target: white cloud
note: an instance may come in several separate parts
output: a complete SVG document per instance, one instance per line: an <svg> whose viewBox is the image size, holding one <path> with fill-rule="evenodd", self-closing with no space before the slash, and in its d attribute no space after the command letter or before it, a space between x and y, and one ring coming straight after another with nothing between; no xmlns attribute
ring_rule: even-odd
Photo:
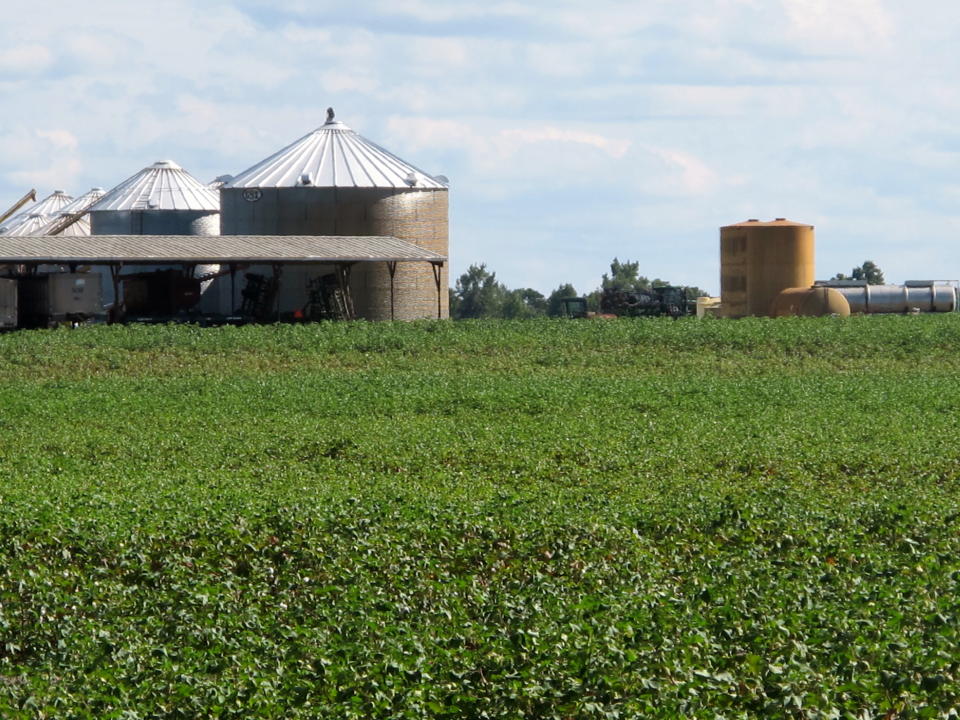
<svg viewBox="0 0 960 720"><path fill-rule="evenodd" d="M894 27L892 19L880 0L843 0L839 2L832 0L782 0L787 17L797 38L808 44L814 50L844 53L869 51L885 43L892 38Z"/></svg>
<svg viewBox="0 0 960 720"><path fill-rule="evenodd" d="M552 143L582 145L599 150L613 158L621 159L630 147L630 141L621 139L609 138L599 134L574 130L566 130L549 126L544 127L501 130L495 143L504 150L506 155L513 154L517 148L527 144L542 143Z"/></svg>
<svg viewBox="0 0 960 720"><path fill-rule="evenodd" d="M650 147L645 150L659 160L660 168L654 167L648 177L644 178L643 184L647 193L658 194L702 195L716 188L718 180L717 173L709 167L703 160L688 152L675 149Z"/></svg>
<svg viewBox="0 0 960 720"><path fill-rule="evenodd" d="M74 151L78 149L79 143L75 135L69 131L64 129L53 129L51 130L37 130L36 134L38 138L48 141L55 149L60 150Z"/></svg>
<svg viewBox="0 0 960 720"><path fill-rule="evenodd" d="M22 44L0 50L0 72L22 73L29 74L40 74L47 70L53 61L53 54L46 46L38 44Z"/></svg>
<svg viewBox="0 0 960 720"><path fill-rule="evenodd" d="M170 0L162 5L100 0L95 14L82 4L59 3L55 14L38 4L12 4L0 29L0 90L12 111L0 118L0 195L15 199L32 183L44 191L114 184L154 159L171 156L202 179L239 171L321 124L328 104L352 127L419 166L444 172L453 179L454 258L485 260L506 281L525 285L520 273L550 274L588 289L610 257L641 254L626 238L640 236L648 273L713 287L713 253L717 225L749 217L789 216L817 222L824 238L853 236L840 270L864 259L872 241L895 249L905 227L938 229L917 239L949 254L959 213L952 210L958 186L950 172L960 151L960 133L954 129L960 98L954 76L960 6L937 0L916 0L908 6L883 0L650 0L643 2L557 0L553 3L384 0L352 6L330 0ZM576 248L570 255L552 254L559 247ZM869 218L870 234L855 235ZM531 257L550 257L541 267Z"/></svg>

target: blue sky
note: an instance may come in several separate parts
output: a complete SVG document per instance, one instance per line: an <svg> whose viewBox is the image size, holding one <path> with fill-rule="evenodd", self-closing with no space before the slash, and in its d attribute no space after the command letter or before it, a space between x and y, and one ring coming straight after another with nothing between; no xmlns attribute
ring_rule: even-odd
<svg viewBox="0 0 960 720"><path fill-rule="evenodd" d="M41 2L6 7L0 33L0 205L6 207L34 185L43 196L58 188L78 195L96 184L108 189L154 160L174 159L202 181L239 172L321 124L328 105L351 127L426 171L451 178L451 277L482 261L510 287L532 286L546 293L564 281L591 291L613 257L639 261L642 274L719 291L718 226L749 218L787 217L817 226L817 276L824 278L872 258L892 280L960 277L958 154L960 150L960 4L936 0L733 0L490 2L267 0L144 3L99 0L95 3Z"/></svg>

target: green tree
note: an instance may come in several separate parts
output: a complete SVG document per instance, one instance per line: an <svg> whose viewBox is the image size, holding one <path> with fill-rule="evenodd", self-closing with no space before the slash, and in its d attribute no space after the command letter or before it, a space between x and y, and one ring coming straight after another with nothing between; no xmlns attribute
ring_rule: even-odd
<svg viewBox="0 0 960 720"><path fill-rule="evenodd" d="M651 283L648 278L638 275L639 262L621 262L616 256L610 264L610 274L604 273L602 277L601 290L610 290L618 292L636 292L650 289Z"/></svg>
<svg viewBox="0 0 960 720"><path fill-rule="evenodd" d="M506 318L525 318L542 316L546 313L547 301L543 294L531 288L508 290L501 311L501 315Z"/></svg>
<svg viewBox="0 0 960 720"><path fill-rule="evenodd" d="M459 311L460 299L454 288L448 288L449 306L449 315L451 318L455 318L459 316Z"/></svg>
<svg viewBox="0 0 960 720"><path fill-rule="evenodd" d="M832 278L834 280L852 280L865 281L871 285L882 285L885 281L882 270L872 261L866 260L861 266L853 268L849 276L839 273Z"/></svg>
<svg viewBox="0 0 960 720"><path fill-rule="evenodd" d="M456 282L454 291L456 314L452 316L458 319L470 318L493 317L500 316L507 297L508 291L503 285L496 280L495 274L488 271L484 263L470 265L466 272L461 275Z"/></svg>
<svg viewBox="0 0 960 720"><path fill-rule="evenodd" d="M574 286L568 283L564 283L557 287L549 296L546 301L546 314L551 317L560 317L564 315L564 307L562 301L565 298L576 297L578 296Z"/></svg>

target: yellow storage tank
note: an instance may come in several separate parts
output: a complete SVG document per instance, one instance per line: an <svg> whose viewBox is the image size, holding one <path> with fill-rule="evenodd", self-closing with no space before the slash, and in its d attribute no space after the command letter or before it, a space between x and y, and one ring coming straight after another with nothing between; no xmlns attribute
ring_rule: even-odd
<svg viewBox="0 0 960 720"><path fill-rule="evenodd" d="M846 317L850 315L850 306L845 296L836 289L819 286L809 287L788 288L779 293L772 304L770 314L774 317L797 316L810 316L819 317L831 315Z"/></svg>
<svg viewBox="0 0 960 720"><path fill-rule="evenodd" d="M755 219L720 228L721 250L721 298L724 317L765 316L771 314L771 305L779 293L785 289L812 286L814 281L814 229L812 225L788 221L783 217L770 222L761 222Z"/></svg>

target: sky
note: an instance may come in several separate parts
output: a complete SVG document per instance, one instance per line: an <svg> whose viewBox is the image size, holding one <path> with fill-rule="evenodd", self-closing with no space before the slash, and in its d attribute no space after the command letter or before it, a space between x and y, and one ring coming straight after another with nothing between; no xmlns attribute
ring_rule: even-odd
<svg viewBox="0 0 960 720"><path fill-rule="evenodd" d="M960 152L960 4L942 0L553 0L549 2L384 0L349 3L320 0L166 0L161 4L106 0L84 3L38 1L5 7L0 33L0 205L3 210L34 186L42 197L59 188L77 195L96 185L109 189L151 162L172 158L201 181L238 173L322 124L329 105L347 125L428 173L450 177L450 278L481 262L510 288L531 287L546 293L565 282L586 293L598 286L612 259L639 261L641 274L719 292L719 226L753 218L783 217L816 225L816 276L824 279L872 259L891 281L960 278L960 180L956 171Z"/></svg>

